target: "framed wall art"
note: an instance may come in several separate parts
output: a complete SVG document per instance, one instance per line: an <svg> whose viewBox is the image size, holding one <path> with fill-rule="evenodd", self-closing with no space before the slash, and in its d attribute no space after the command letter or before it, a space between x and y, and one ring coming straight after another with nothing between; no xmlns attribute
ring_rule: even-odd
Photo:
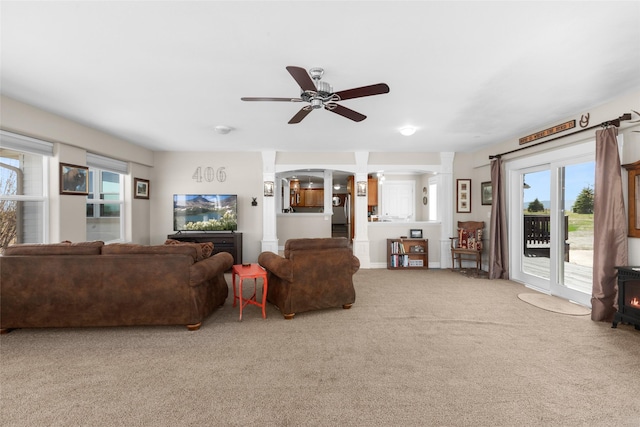
<svg viewBox="0 0 640 427"><path fill-rule="evenodd" d="M267 197L273 197L274 195L274 182L272 181L265 181L264 184L264 196Z"/></svg>
<svg viewBox="0 0 640 427"><path fill-rule="evenodd" d="M72 164L60 163L60 194L69 195L88 195L89 177L89 171L88 167L73 165Z"/></svg>
<svg viewBox="0 0 640 427"><path fill-rule="evenodd" d="M491 205L492 203L492 184L489 180L489 182L482 182L481 185L481 204L484 205Z"/></svg>
<svg viewBox="0 0 640 427"><path fill-rule="evenodd" d="M362 197L366 197L367 193L367 181L358 181L357 184L357 196Z"/></svg>
<svg viewBox="0 0 640 427"><path fill-rule="evenodd" d="M457 179L456 204L456 213L471 213L471 179Z"/></svg>
<svg viewBox="0 0 640 427"><path fill-rule="evenodd" d="M410 238L423 238L423 230L421 229L410 229Z"/></svg>
<svg viewBox="0 0 640 427"><path fill-rule="evenodd" d="M149 199L150 189L150 184L149 180L138 178L134 178L134 198L141 199Z"/></svg>

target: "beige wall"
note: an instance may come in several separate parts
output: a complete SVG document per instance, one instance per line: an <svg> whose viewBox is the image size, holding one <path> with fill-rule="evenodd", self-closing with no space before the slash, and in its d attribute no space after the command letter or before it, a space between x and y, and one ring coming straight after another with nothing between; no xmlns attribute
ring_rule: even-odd
<svg viewBox="0 0 640 427"><path fill-rule="evenodd" d="M128 141L123 140L102 132L4 96L0 96L0 128L9 131L54 143L54 154L49 163L49 242L58 242L63 240L78 241L86 241L86 199L81 195L59 195L59 163L68 163L82 166L86 166L86 153L89 152L128 162L131 175L125 178L125 199L132 199L132 176L148 178L153 161L153 152ZM147 200L134 200L125 212L125 240L143 244L149 244L149 204Z"/></svg>
<svg viewBox="0 0 640 427"><path fill-rule="evenodd" d="M370 242L370 259L372 268L386 268L387 262L387 239L396 239L402 236L409 236L410 229L423 229L423 239L428 239L428 254L429 264L431 268L440 268L440 223L434 222L408 222L406 223L370 223L368 226L368 234Z"/></svg>
<svg viewBox="0 0 640 427"><path fill-rule="evenodd" d="M255 152L156 152L154 156L154 168L151 173L150 222L152 244L162 244L173 231L173 194L238 194L238 232L243 232L243 262L256 262L260 252L263 226L262 219L263 188L261 153ZM203 172L208 167L217 172L224 167L225 180L221 182L215 174L209 182L204 178L199 182L193 177L199 167ZM258 206L251 206L252 197L257 197Z"/></svg>
<svg viewBox="0 0 640 427"><path fill-rule="evenodd" d="M51 241L68 240L79 241L85 236L84 217L84 197L59 195L58 162L84 165L87 151L130 162L130 175L126 179L126 196L131 202L126 214L127 240L143 244L161 244L172 231L172 197L174 193L230 193L239 195L239 231L243 232L244 260L254 263L260 251L262 235L262 159L260 153L230 152L217 153L165 152L152 152L142 147L66 119L2 96L0 100L0 125L2 129L50 141L55 143L55 157L51 160L50 177L50 227ZM490 206L482 206L480 202L480 183L490 180L488 155L519 148L517 137L471 153L457 153L454 160L453 193L457 178L472 179L472 212L468 214L453 213L453 226L459 220L480 220L489 221ZM429 238L430 262L438 259L439 224L411 227L402 223L397 230L392 226L369 226L370 256L372 264L386 264L386 239L403 235L411 228L425 228L425 238ZM276 165L311 164L324 164L326 168L355 170L355 153L277 153ZM370 153L368 164L389 166L389 170L395 165L423 165L423 171L440 167L439 153ZM591 125L617 117L623 113L640 110L640 93L634 93L584 112L591 114ZM640 132L640 124L623 123L620 132L624 138L623 163L630 163L640 159ZM227 181L197 182L192 178L196 167L226 168ZM593 131L580 134L527 150L516 155L524 155L543 150L592 139ZM131 194L133 177L150 179L150 200L132 199ZM640 239L629 239L630 263L640 263ZM295 235L278 222L280 246L284 245L284 238ZM579 120L580 116L557 119L548 126L575 118ZM251 206L251 197L257 197L259 206ZM524 131L523 136L545 128ZM298 224L293 229L306 226Z"/></svg>
<svg viewBox="0 0 640 427"><path fill-rule="evenodd" d="M634 92L605 104L590 109L574 116L560 118L538 128L526 130L516 137L508 141L504 141L471 153L456 153L454 164L454 186L456 179L467 178L472 179L472 212L468 214L459 214L454 212L454 228L457 221L472 220L482 220L487 224L485 236L485 242L488 238L490 230L489 224L490 206L482 206L480 202L480 183L486 181L490 181L490 156L529 146L531 147L519 152L503 156L503 162L528 155L592 140L595 141L595 133L596 129L580 133L536 146L532 146L535 141L526 145L520 145L517 139L575 118L577 127L582 114L590 114L589 126L597 125L602 122L620 117L622 114L640 110L640 92ZM640 159L640 123L622 122L619 131L623 138L622 164L632 163ZM640 239L634 238L628 238L630 264L635 265L640 263ZM626 171L623 170L623 182L626 189Z"/></svg>
<svg viewBox="0 0 640 427"><path fill-rule="evenodd" d="M277 217L277 234L280 247L284 247L286 240L294 238L324 238L331 237L331 215L327 214L295 214L279 214Z"/></svg>

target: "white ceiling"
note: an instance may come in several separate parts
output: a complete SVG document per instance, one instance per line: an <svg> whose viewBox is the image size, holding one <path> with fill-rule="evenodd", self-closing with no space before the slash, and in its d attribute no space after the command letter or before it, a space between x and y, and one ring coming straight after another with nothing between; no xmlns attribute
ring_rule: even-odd
<svg viewBox="0 0 640 427"><path fill-rule="evenodd" d="M566 2L446 1L280 1L103 1L1 1L1 93L155 150L232 151L474 151L484 146L527 135L565 118L579 115L622 94L640 89L640 1L570 1ZM299 124L290 125L286 122L302 107L300 103L240 101L246 96L297 97L300 89L284 67L289 65L325 68L324 78L336 91L383 82L390 86L390 94L341 101L342 105L369 116L360 124L324 110L314 111ZM402 137L397 130L408 123L419 129L412 137ZM218 124L233 127L231 134L219 135L213 130Z"/></svg>

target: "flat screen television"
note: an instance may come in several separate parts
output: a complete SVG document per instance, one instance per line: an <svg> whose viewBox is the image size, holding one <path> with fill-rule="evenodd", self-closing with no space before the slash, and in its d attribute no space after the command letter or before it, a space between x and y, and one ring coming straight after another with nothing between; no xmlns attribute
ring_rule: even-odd
<svg viewBox="0 0 640 427"><path fill-rule="evenodd" d="M217 194L174 194L173 207L173 213L174 231L228 231L237 230L237 195Z"/></svg>

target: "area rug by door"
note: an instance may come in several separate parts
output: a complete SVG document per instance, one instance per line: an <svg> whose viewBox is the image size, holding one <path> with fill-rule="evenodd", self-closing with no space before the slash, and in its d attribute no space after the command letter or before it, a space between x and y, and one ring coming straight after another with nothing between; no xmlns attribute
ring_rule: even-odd
<svg viewBox="0 0 640 427"><path fill-rule="evenodd" d="M548 295L541 293L522 293L517 296L521 300L532 305L545 310L566 315L581 316L590 314L590 309L555 296Z"/></svg>

